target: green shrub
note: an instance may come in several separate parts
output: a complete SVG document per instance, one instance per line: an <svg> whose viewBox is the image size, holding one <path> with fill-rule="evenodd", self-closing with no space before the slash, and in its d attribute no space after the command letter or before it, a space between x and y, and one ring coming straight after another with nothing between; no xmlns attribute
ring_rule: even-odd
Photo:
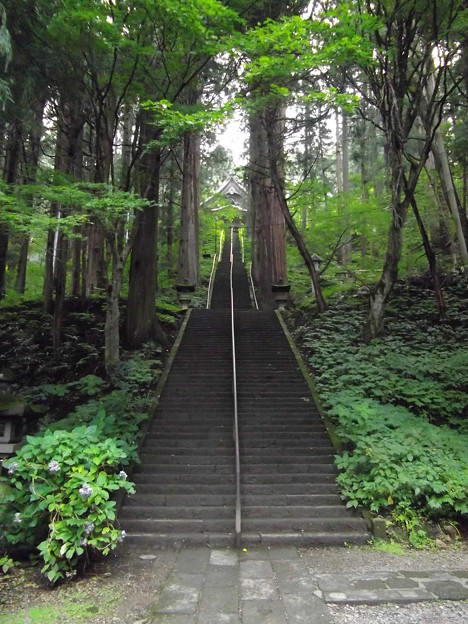
<svg viewBox="0 0 468 624"><path fill-rule="evenodd" d="M4 537L10 544L24 544L37 547L43 562L42 571L52 583L75 573L80 564L86 562L94 550L106 555L125 535L115 524L115 501L111 500L111 494L122 488L133 493L133 484L127 481L125 472L120 468L129 461L125 450L113 439L104 437L102 431L103 413L96 422L88 426L77 427L71 431L59 430L47 430L41 435L27 438L27 442L14 457L3 463L8 472L8 477L0 477L4 481L8 480L11 489L5 498L5 505L1 512Z"/></svg>
<svg viewBox="0 0 468 624"><path fill-rule="evenodd" d="M342 493L348 500L348 506L363 505L376 512L385 507L399 506L404 507L415 506L428 515L444 515L468 513L468 436L462 435L446 426L437 427L409 413L405 408L388 405L382 405L371 399L363 399L345 391L335 396L335 405L331 413L339 418L337 433L342 441L351 443L352 450L344 452L336 461L343 472L337 477Z"/></svg>
<svg viewBox="0 0 468 624"><path fill-rule="evenodd" d="M426 539L420 521L420 515L434 517L456 517L468 513L468 384L466 378L468 353L463 347L468 339L468 319L463 298L447 292L450 309L443 324L435 319L432 294L424 291L400 288L392 307L387 310L387 334L367 345L361 341L361 334L365 318L365 305L358 299L343 300L334 308L297 328L295 334L305 351L314 374L318 392L336 423L338 435L345 444L346 451L335 460L341 471L338 482L349 506L365 506L374 511L388 509L398 523L403 524L413 545L422 545Z"/></svg>

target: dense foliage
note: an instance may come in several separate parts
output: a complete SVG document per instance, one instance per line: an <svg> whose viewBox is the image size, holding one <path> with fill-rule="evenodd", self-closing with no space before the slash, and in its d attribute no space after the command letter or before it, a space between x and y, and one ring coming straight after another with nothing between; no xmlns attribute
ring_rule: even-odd
<svg viewBox="0 0 468 624"><path fill-rule="evenodd" d="M25 400L32 417L39 420L36 435L29 435L16 455L3 462L3 473L0 477L2 500L0 506L0 548L15 547L37 549L43 564L42 571L52 583L81 571L99 553L106 554L125 538L116 521L116 494L134 491L123 468L138 461L138 443L141 424L147 419L152 403L152 394L162 369L167 352L159 345L147 344L137 352L125 352L111 380L105 377L101 359L103 311L96 300L88 311L76 311L77 302L69 302L70 310L66 316L63 358L57 359L54 355L46 325L51 317L33 305L24 305L11 312L2 313L3 330L0 334L0 342L9 348L4 354L11 366L3 368L15 392ZM176 307L167 302L159 315L168 334L175 333L179 320ZM7 570L12 564L10 557L2 556L0 566ZM37 352L40 348L42 353L41 365L37 366Z"/></svg>
<svg viewBox="0 0 468 624"><path fill-rule="evenodd" d="M468 338L468 317L466 311L466 292L463 286L446 287L446 295L450 303L450 315L442 322L438 322L430 292L421 288L421 284L402 284L398 288L387 326L386 335L370 344L363 343L361 336L362 319L366 309L361 298L346 296L326 313L300 326L296 333L308 358L322 400L335 421L337 433L344 445L344 451L335 460L342 471L338 479L343 496L350 506L363 505L375 512L388 510L397 516L411 509L431 518L450 517L456 518L468 513L468 398L466 374L468 359L465 345Z"/></svg>

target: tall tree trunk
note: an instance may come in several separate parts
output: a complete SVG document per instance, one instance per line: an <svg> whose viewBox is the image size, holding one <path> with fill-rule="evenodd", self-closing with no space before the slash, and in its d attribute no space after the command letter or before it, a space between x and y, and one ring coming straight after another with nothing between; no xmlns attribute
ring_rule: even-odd
<svg viewBox="0 0 468 624"><path fill-rule="evenodd" d="M317 303L318 312L324 312L326 309L326 304L322 294L320 283L312 258L299 231L289 210L284 190L284 179L281 173L278 164L279 158L278 147L278 137L275 132L277 117L281 112L275 109L273 112L269 111L265 117L265 127L268 145L268 154L270 173L276 196L286 224L296 243L310 275Z"/></svg>
<svg viewBox="0 0 468 624"><path fill-rule="evenodd" d="M383 332L385 305L392 291L398 276L398 267L401 255L403 236L403 230L406 220L409 204L408 195L402 199L403 189L403 159L402 152L398 149L390 149L394 147L389 145L389 161L391 180L391 202L390 207L392 217L388 235L386 255L381 277L371 293L369 303L369 309L363 336L366 341L371 340Z"/></svg>
<svg viewBox="0 0 468 624"><path fill-rule="evenodd" d="M305 117L304 121L305 125L304 130L304 158L303 173L304 183L305 185L310 178L311 160L312 143L311 120L311 108L309 103L305 103ZM301 232L304 237L307 228L307 210L308 206L305 202L302 208L301 225Z"/></svg>
<svg viewBox="0 0 468 624"><path fill-rule="evenodd" d="M26 278L26 274L28 257L29 243L29 234L25 234L22 238L17 268L17 273L15 285L15 290L20 294L25 294Z"/></svg>
<svg viewBox="0 0 468 624"><path fill-rule="evenodd" d="M342 111L341 115L342 119L341 146L341 159L342 189L341 208L343 219L343 226L346 231L343 237L343 243L340 249L340 260L345 265L351 261L352 253L352 238L350 230L350 215L348 206L350 189L349 166L349 137L348 118L346 112Z"/></svg>
<svg viewBox="0 0 468 624"><path fill-rule="evenodd" d="M143 152L137 172L140 194L152 203L137 213L134 224L135 232L132 248L129 281L129 290L126 323L126 342L129 346L136 347L149 340L156 340L164 343L166 339L156 317L157 265L158 209L160 180L161 154L159 149ZM150 124L151 120L147 112L142 112L141 117L141 134L140 138L142 151L151 140L157 137L157 130Z"/></svg>
<svg viewBox="0 0 468 624"><path fill-rule="evenodd" d="M112 375L116 367L120 360L120 314L119 299L122 285L124 266L130 250L132 242L130 238L125 244L125 230L126 224L123 217L117 223L114 231L107 233L107 239L109 247L112 252L112 271L111 278L107 284L106 297L105 345L105 367L108 374Z"/></svg>
<svg viewBox="0 0 468 624"><path fill-rule="evenodd" d="M79 225L74 228L74 237L72 241L72 252L71 254L72 258L71 281L71 294L75 297L79 297L81 292L81 273L82 242L81 237L82 229Z"/></svg>
<svg viewBox="0 0 468 624"><path fill-rule="evenodd" d="M463 264L468 270L468 258L467 239L463 219L463 213L466 221L466 214L461 207L457 192L453 182L448 157L445 148L442 135L439 130L436 130L432 147L432 151L434 158L436 168L438 172L444 197L449 208L454 222L457 242Z"/></svg>
<svg viewBox="0 0 468 624"><path fill-rule="evenodd" d="M433 284L434 293L440 319L444 319L446 312L446 305L441 286L439 273L437 267L436 257L432 249L429 238L419 211L415 198L412 195L411 200L411 204L422 239L425 252L428 262Z"/></svg>
<svg viewBox="0 0 468 624"><path fill-rule="evenodd" d="M82 109L82 99L79 94L73 98L62 98L59 114L55 162L55 170L73 176L81 173L82 167L82 156L81 145L83 125L85 120ZM53 281L55 293L53 325L53 346L56 353L60 351L63 312L63 308L66 291L67 265L69 245L67 235L58 227L57 242L55 257L54 277ZM53 264L53 248L52 233L49 231L48 244L48 252L49 258L46 258L48 272ZM54 204L50 210L58 215L60 211L60 207ZM45 291L49 297L51 284L45 284Z"/></svg>
<svg viewBox="0 0 468 624"><path fill-rule="evenodd" d="M271 113L263 111L251 115L250 122L250 181L252 200L252 275L262 306L268 308L275 307L275 297L272 289L273 285L287 284L286 241L286 224L279 197L271 177L267 128L271 134L271 141L277 157L281 161L284 127L284 119L281 111L276 110ZM282 162L277 163L279 179L283 178ZM268 126L273 123L273 127Z"/></svg>
<svg viewBox="0 0 468 624"><path fill-rule="evenodd" d="M22 133L22 123L18 118L9 129L7 143L5 163L3 177L7 184L15 184L17 179L19 164L21 139ZM7 256L9 241L9 228L7 223L0 223L0 299L5 295L6 285L6 276Z"/></svg>
<svg viewBox="0 0 468 624"><path fill-rule="evenodd" d="M24 179L26 183L34 183L37 178L37 170L39 165L40 151L40 145L43 133L43 120L45 104L45 99L38 99L33 105L31 125L29 129L29 139L27 148L24 152ZM23 236L21 242L21 246L17 269L17 274L15 288L19 294L24 294L26 286L26 276L30 238L29 233Z"/></svg>
<svg viewBox="0 0 468 624"><path fill-rule="evenodd" d="M166 233L166 260L169 280L174 276L174 257L173 252L174 230L174 210L175 204L177 179L176 174L176 159L173 153L170 158L169 171L168 193L166 205L165 221Z"/></svg>
<svg viewBox="0 0 468 624"><path fill-rule="evenodd" d="M53 322L53 330L52 335L54 352L58 354L61 344L61 336L64 302L66 291L67 263L68 257L68 240L65 234L59 230L56 255L55 286L55 296Z"/></svg>
<svg viewBox="0 0 468 624"><path fill-rule="evenodd" d="M96 157L94 182L98 184L108 184L113 170L113 151L115 115L115 96L110 92L105 101L100 103L100 107L96 116L95 143L95 153ZM88 227L87 240L87 256L86 295L88 296L97 290L104 291L107 283L107 270L104 246L105 242L105 227L95 218Z"/></svg>
<svg viewBox="0 0 468 624"><path fill-rule="evenodd" d="M185 133L184 141L183 175L181 196L180 219L179 258L178 265L177 284L185 286L197 286L200 280L199 265L199 185L200 150L198 133Z"/></svg>

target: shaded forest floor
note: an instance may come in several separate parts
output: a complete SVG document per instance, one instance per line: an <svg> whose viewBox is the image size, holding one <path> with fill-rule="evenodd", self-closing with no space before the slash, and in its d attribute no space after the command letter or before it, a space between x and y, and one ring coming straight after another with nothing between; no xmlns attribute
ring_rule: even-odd
<svg viewBox="0 0 468 624"><path fill-rule="evenodd" d="M344 448L337 462L341 470L339 484L349 506L361 506L385 515L389 523L407 533L413 546L425 546L427 537L421 525L422 518L429 519L436 527L443 521L441 533L433 532L436 539L465 534L468 509L468 381L466 373L468 366L468 288L461 276L450 275L443 288L448 311L444 319L438 318L433 294L422 277L397 284L386 314L385 335L367 344L361 339L368 305L365 297L355 294L342 296L321 316L296 307L290 314L289 321L296 339L312 371L320 397L335 426Z"/></svg>
<svg viewBox="0 0 468 624"><path fill-rule="evenodd" d="M0 308L0 392L25 398L28 421L28 432L33 433L39 428L75 413L80 424L80 407L91 401L98 401L118 391L138 394L138 404L134 406L136 411L145 410L181 323L182 315L177 307L169 303L158 306L158 317L162 328L168 339L168 343L165 347L149 342L137 350L121 349L121 361L111 381L106 375L104 367L104 342L105 300L94 299L83 302L78 299L68 299L65 305L61 349L55 354L52 345L52 316L44 311L40 303L27 302L17 306ZM125 306L121 305L121 319L125 314Z"/></svg>

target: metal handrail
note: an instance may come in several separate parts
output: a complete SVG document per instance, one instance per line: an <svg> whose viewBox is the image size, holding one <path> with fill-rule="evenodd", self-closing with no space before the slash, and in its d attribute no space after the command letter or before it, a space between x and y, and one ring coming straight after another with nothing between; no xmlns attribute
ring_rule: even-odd
<svg viewBox="0 0 468 624"><path fill-rule="evenodd" d="M252 263L250 263L248 277L249 275L250 286L254 303L255 305L255 309L257 310L259 309L258 302L256 296L255 288L252 275Z"/></svg>
<svg viewBox="0 0 468 624"><path fill-rule="evenodd" d="M210 275L208 287L207 298L207 303L206 307L208 310L211 306L211 303L213 291L214 281L214 277L216 266L217 254L215 253L214 255L212 269Z"/></svg>
<svg viewBox="0 0 468 624"><path fill-rule="evenodd" d="M240 452L239 437L238 416L237 393L236 355L235 344L234 309L233 274L233 228L231 228L230 266L230 283L231 305L231 325L232 347L233 371L233 386L234 408L234 417L233 430L235 449L236 488L236 506L235 519L236 545L239 549L241 541L241 510L240 487Z"/></svg>
<svg viewBox="0 0 468 624"><path fill-rule="evenodd" d="M220 263L222 259L223 247L223 243L225 235L225 234L224 230L221 230L219 241L219 253L218 255L219 261Z"/></svg>

